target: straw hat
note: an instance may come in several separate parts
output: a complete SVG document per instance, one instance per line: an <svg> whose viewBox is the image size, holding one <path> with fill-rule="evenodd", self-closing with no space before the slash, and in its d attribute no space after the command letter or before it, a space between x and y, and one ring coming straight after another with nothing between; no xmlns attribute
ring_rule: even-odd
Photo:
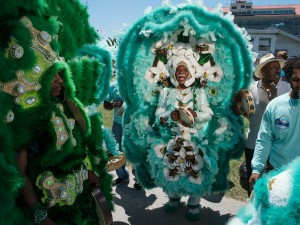
<svg viewBox="0 0 300 225"><path fill-rule="evenodd" d="M257 78L263 78L263 74L262 74L261 70L264 66L270 62L277 61L279 62L281 68L283 68L284 64L285 64L285 60L276 58L272 53L271 53L264 55L259 61L259 62L255 69L254 73Z"/></svg>

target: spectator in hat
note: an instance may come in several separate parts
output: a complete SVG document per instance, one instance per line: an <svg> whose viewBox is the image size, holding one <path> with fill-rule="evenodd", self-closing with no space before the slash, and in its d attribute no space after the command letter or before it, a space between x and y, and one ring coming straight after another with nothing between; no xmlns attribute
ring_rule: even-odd
<svg viewBox="0 0 300 225"><path fill-rule="evenodd" d="M284 66L285 60L276 58L273 54L270 53L263 56L259 61L255 69L254 74L259 80L253 82L250 87L250 91L254 99L256 110L255 114L249 120L250 123L248 137L246 141L245 148L245 153L247 173L247 182L252 174L251 162L253 155L256 141L259 129L263 114L269 102L276 97L281 95L290 91L290 85L286 82L280 80L280 73L283 66ZM251 190L248 182L248 194L250 197Z"/></svg>
<svg viewBox="0 0 300 225"><path fill-rule="evenodd" d="M300 156L299 137L300 128L299 124L300 118L300 99L300 57L294 57L287 61L286 66L284 67L291 87L291 91L277 98L268 105L264 113L256 142L253 160L252 163L253 172L250 178L250 184L253 184L261 175L264 171L268 159L271 168L278 169L289 163L297 157Z"/></svg>

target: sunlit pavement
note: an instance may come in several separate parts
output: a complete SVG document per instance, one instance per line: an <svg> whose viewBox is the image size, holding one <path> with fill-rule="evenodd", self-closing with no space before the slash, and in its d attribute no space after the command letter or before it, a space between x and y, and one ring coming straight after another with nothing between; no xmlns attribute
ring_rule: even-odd
<svg viewBox="0 0 300 225"><path fill-rule="evenodd" d="M169 214L164 212L162 206L169 200L161 188L157 188L149 190L137 190L133 188L134 183L132 174L130 174L130 183L123 183L113 188L114 196L115 209L113 213L113 225L187 225L191 224L204 225L225 225L229 218L235 214L239 208L246 203L218 195L207 197L201 199L202 211L201 221L193 222L186 220L185 216L187 197L182 198L180 207L176 213ZM116 176L114 172L112 174Z"/></svg>

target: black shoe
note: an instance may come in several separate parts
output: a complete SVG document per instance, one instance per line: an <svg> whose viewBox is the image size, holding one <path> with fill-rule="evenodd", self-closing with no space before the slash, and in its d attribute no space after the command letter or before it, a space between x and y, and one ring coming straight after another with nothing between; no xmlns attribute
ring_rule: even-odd
<svg viewBox="0 0 300 225"><path fill-rule="evenodd" d="M164 203L163 210L168 213L173 213L177 211L180 205L180 198L169 198L169 200L165 205Z"/></svg>
<svg viewBox="0 0 300 225"><path fill-rule="evenodd" d="M185 216L189 221L199 221L201 218L202 213L201 211L200 204L194 205L189 205L188 203L187 208L187 210Z"/></svg>
<svg viewBox="0 0 300 225"><path fill-rule="evenodd" d="M125 179L122 178L118 178L112 182L113 187L114 186L118 185L122 183L129 182L129 178Z"/></svg>
<svg viewBox="0 0 300 225"><path fill-rule="evenodd" d="M134 188L137 190L142 190L143 188L141 184L136 182L134 185Z"/></svg>

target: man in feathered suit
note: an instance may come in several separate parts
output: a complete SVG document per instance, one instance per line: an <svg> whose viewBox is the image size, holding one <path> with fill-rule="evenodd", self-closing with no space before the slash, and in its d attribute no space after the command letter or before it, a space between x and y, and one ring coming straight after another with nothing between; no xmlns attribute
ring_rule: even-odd
<svg viewBox="0 0 300 225"><path fill-rule="evenodd" d="M1 143L0 161L2 173L1 180L1 208L0 218L1 224L71 224L97 224L99 220L96 214L96 209L92 193L94 186L101 189L108 203L109 212L112 208L111 179L105 169L107 158L101 148L102 142L101 119L99 113L87 114L84 108L104 99L108 90L111 71L111 60L109 54L96 48L91 52L91 47L86 47L77 56L87 55L87 57L78 57L74 59L79 48L86 44L94 44L98 37L94 29L89 26L86 9L78 0L54 1L14 1L3 3L0 12L1 41L0 101L1 105L0 120Z"/></svg>

